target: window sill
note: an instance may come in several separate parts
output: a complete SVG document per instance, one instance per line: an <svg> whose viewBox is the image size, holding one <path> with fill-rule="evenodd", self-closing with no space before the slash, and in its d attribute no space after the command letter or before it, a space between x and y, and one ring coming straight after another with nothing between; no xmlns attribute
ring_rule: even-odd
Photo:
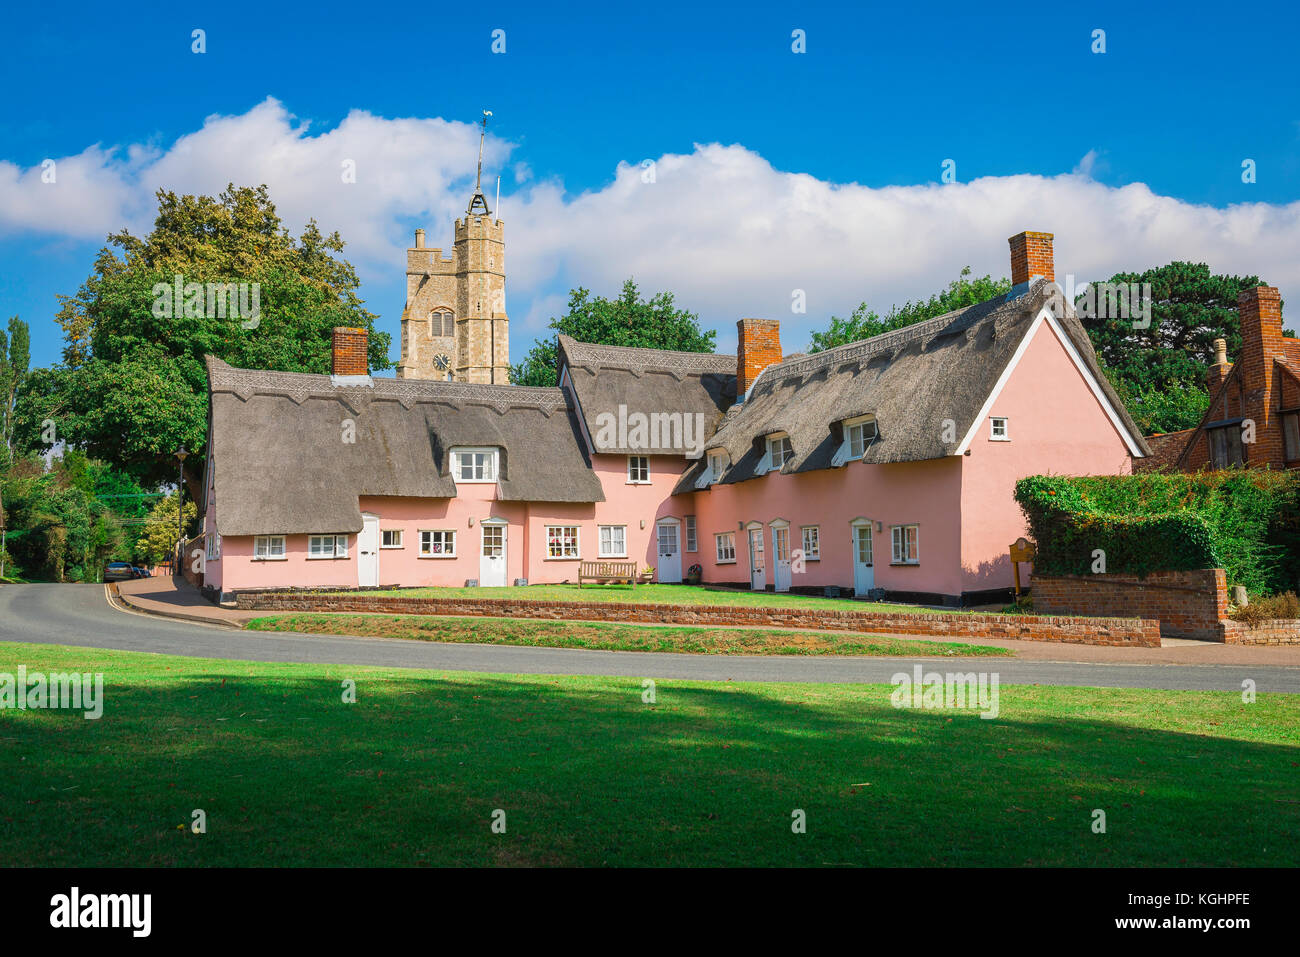
<svg viewBox="0 0 1300 957"><path fill-rule="evenodd" d="M380 550L401 550L405 547L401 545L393 545L389 546L380 546Z"/></svg>
<svg viewBox="0 0 1300 957"><path fill-rule="evenodd" d="M581 561L580 556L573 556L571 557L550 557L544 558L544 561L550 562Z"/></svg>
<svg viewBox="0 0 1300 957"><path fill-rule="evenodd" d="M919 561L899 562L891 562L889 567L918 567L920 563Z"/></svg>
<svg viewBox="0 0 1300 957"><path fill-rule="evenodd" d="M649 480L629 480L624 483L627 485L650 485L653 483Z"/></svg>
<svg viewBox="0 0 1300 957"><path fill-rule="evenodd" d="M257 562L287 561L288 556L279 556L267 557L255 557L251 560Z"/></svg>
<svg viewBox="0 0 1300 957"><path fill-rule="evenodd" d="M819 562L821 557L817 556L811 556L805 555L803 560L806 562Z"/></svg>
<svg viewBox="0 0 1300 957"><path fill-rule="evenodd" d="M734 565L738 562L734 559L729 560L719 560L715 561L715 565Z"/></svg>
<svg viewBox="0 0 1300 957"><path fill-rule="evenodd" d="M1009 437L998 437L994 436L989 438L989 442L1010 442Z"/></svg>
<svg viewBox="0 0 1300 957"><path fill-rule="evenodd" d="M457 557L454 553L452 554L440 554L436 555L428 554L423 554L416 556L420 559L430 559L434 560L445 559L453 559Z"/></svg>
<svg viewBox="0 0 1300 957"><path fill-rule="evenodd" d="M343 560L347 560L348 556L345 555L341 556L334 555L326 556L312 556L308 555L306 560L311 561Z"/></svg>
<svg viewBox="0 0 1300 957"><path fill-rule="evenodd" d="M616 554L600 555L597 560L626 560L628 557L626 553L622 554Z"/></svg>

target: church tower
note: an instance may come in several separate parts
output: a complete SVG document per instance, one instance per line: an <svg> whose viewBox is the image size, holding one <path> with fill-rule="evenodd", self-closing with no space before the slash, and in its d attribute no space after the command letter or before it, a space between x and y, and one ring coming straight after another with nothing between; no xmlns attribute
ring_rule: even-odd
<svg viewBox="0 0 1300 957"><path fill-rule="evenodd" d="M443 258L441 248L426 248L424 229L415 230L415 246L407 249L407 299L401 322L401 357L397 366L397 377L497 384L509 384L508 319L505 308L505 268L503 223L493 217L481 189L482 139L481 135L478 180L465 217L455 221L451 258ZM488 112L483 118L484 134Z"/></svg>

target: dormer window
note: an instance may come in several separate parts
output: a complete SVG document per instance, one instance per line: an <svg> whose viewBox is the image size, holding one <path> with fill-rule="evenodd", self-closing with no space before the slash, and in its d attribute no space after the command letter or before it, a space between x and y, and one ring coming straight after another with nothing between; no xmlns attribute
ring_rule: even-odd
<svg viewBox="0 0 1300 957"><path fill-rule="evenodd" d="M767 471L780 471L786 463L792 459L794 454L790 437L785 433L775 433L767 438Z"/></svg>
<svg viewBox="0 0 1300 957"><path fill-rule="evenodd" d="M714 452L709 454L708 459L709 470L714 480L719 480L726 470L729 464L728 455L724 452Z"/></svg>
<svg viewBox="0 0 1300 957"><path fill-rule="evenodd" d="M870 445L878 436L878 427L874 415L860 415L841 420L842 430L842 439L832 458L832 465L839 467L851 461L862 459Z"/></svg>
<svg viewBox="0 0 1300 957"><path fill-rule="evenodd" d="M456 483L490 483L497 481L498 469L498 450L494 448L464 448L452 450L452 477Z"/></svg>

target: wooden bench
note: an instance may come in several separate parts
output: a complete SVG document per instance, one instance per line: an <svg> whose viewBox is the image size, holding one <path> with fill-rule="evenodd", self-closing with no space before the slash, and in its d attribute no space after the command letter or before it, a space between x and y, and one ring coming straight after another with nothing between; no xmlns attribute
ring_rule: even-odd
<svg viewBox="0 0 1300 957"><path fill-rule="evenodd" d="M635 586L638 573L636 562L598 561L582 561L579 565L579 586L588 581L599 583L606 583L626 581Z"/></svg>

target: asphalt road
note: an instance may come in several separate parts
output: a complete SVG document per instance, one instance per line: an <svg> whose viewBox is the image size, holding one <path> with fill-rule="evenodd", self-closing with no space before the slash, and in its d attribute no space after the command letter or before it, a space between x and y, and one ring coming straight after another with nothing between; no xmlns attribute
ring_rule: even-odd
<svg viewBox="0 0 1300 957"><path fill-rule="evenodd" d="M252 661L348 664L496 673L603 675L718 681L888 683L894 674L919 662L927 671L996 671L1000 684L1023 684L1240 691L1245 678L1253 680L1259 692L1300 693L1300 667L1249 665L1156 665L1002 659L926 659L687 655L459 644L237 631L119 610L108 603L102 585L0 585L0 642L30 642ZM11 671L20 663L0 645L0 671Z"/></svg>

